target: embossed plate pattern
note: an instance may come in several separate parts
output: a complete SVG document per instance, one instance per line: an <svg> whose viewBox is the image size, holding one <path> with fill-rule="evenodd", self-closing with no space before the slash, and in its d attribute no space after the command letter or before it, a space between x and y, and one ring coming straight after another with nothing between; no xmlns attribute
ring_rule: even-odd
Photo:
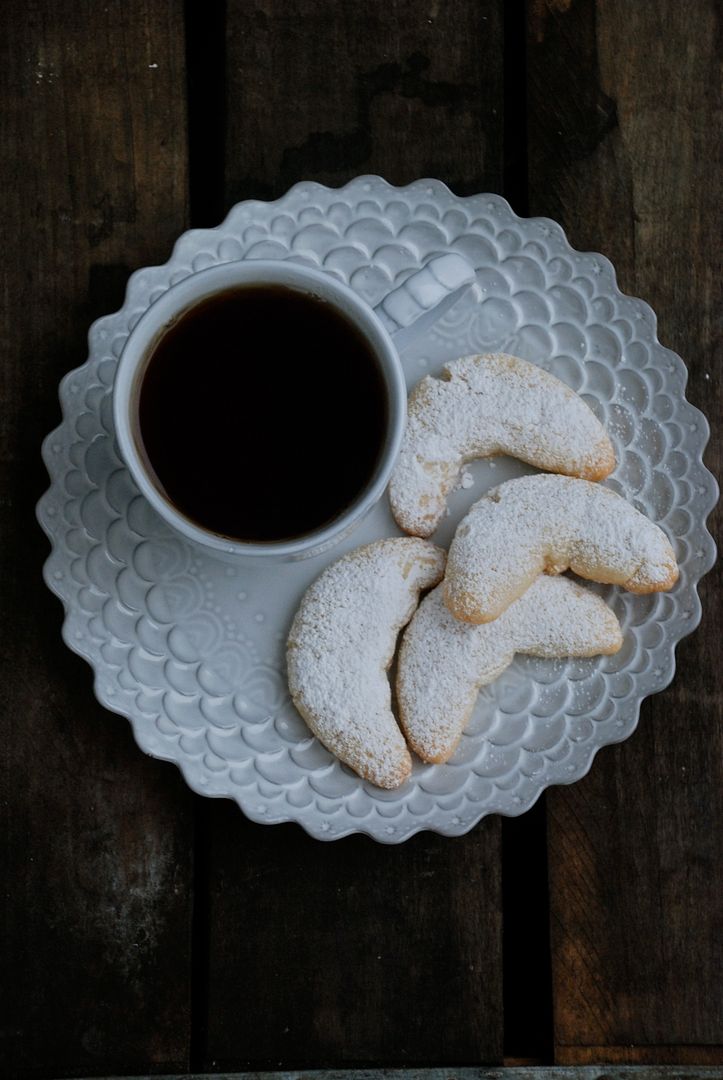
<svg viewBox="0 0 723 1080"><path fill-rule="evenodd" d="M383 842L398 843L424 828L458 836L489 813L516 815L529 808L545 787L582 778L599 747L625 739L635 729L641 699L667 685L674 675L674 645L700 621L696 584L713 563L716 551L704 523L718 496L715 482L700 459L709 431L704 417L683 397L687 372L681 359L657 343L654 313L644 302L619 293L611 264L601 255L573 251L559 226L547 219L520 219L498 195L455 196L439 181L424 180L396 189L377 177L360 177L339 190L302 182L276 202L245 202L234 207L219 228L184 233L166 264L133 273L123 308L90 327L88 361L62 379L63 421L42 446L52 485L38 504L38 517L53 546L45 567L46 582L65 604L64 638L95 670L95 692L105 706L128 717L143 751L178 764L191 788L204 795L234 798L248 817L266 824L292 820L323 840L362 831ZM610 431L619 463L608 484L663 526L675 545L682 575L673 593L639 598L613 588L601 589L622 621L626 643L615 657L556 663L520 657L496 683L484 689L457 754L446 766L415 765L411 780L396 793L377 790L340 765L310 734L288 699L284 675L284 637L303 591L328 562L361 543L398 533L384 501L343 545L315 559L278 566L223 562L173 535L137 492L119 458L112 429L111 394L116 365L128 333L144 310L173 283L216 262L260 258L292 259L335 274L373 304L435 254L458 250L476 266L482 300L462 299L425 338L402 354L409 385L462 353L503 350L540 364L581 393ZM435 539L446 545L466 507L496 482L529 470L508 459L471 466ZM274 414L269 409L268 438L274 438ZM289 478L268 476L282 491Z"/></svg>

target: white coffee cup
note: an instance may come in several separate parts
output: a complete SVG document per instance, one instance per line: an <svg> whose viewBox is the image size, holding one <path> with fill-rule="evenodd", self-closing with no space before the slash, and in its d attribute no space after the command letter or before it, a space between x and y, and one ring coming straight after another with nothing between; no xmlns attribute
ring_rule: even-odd
<svg viewBox="0 0 723 1080"><path fill-rule="evenodd" d="M353 530L384 493L399 453L406 420L406 385L397 348L441 316L476 276L470 264L459 255L451 253L435 257L372 308L349 287L329 275L293 262L251 260L225 263L194 273L170 288L149 307L132 330L121 355L114 384L113 403L115 430L121 454L137 486L158 514L183 537L228 557L252 556L285 560L310 557L332 547ZM147 365L158 341L173 324L200 301L232 287L282 285L332 304L362 333L379 362L387 393L389 420L384 445L374 474L358 498L333 521L308 534L290 539L259 543L232 539L207 529L185 516L169 499L144 450L140 433L139 410L140 390Z"/></svg>

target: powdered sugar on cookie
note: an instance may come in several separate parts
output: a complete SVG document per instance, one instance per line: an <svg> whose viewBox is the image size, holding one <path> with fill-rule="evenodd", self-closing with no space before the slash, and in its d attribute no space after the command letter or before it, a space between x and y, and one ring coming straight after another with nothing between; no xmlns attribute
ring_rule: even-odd
<svg viewBox="0 0 723 1080"><path fill-rule="evenodd" d="M454 751L469 718L481 686L489 684L509 666L516 652L548 658L581 657L615 653L623 642L617 618L600 598L564 577L541 577L495 621L483 626L466 625L453 617L443 602L442 587L436 588L421 604L404 635L400 651L397 681L397 693L400 719L410 747L426 762L446 762Z"/></svg>
<svg viewBox="0 0 723 1080"><path fill-rule="evenodd" d="M401 785L411 770L411 758L391 709L391 691L386 673L391 663L399 630L409 621L417 605L419 592L436 585L444 573L445 553L436 546L415 538L382 540L351 552L325 570L306 592L290 632L287 649L288 684L295 705L312 730L326 747L363 777L386 789Z"/></svg>
<svg viewBox="0 0 723 1080"><path fill-rule="evenodd" d="M444 513L446 498L453 489L463 464L477 458L506 453L544 470L595 480L605 478L615 466L614 452L605 431L586 403L560 380L527 361L502 353L467 356L445 365L441 378L424 377L410 394L408 422L400 457L391 481L390 500L394 517L403 530L423 537L431 536Z"/></svg>
<svg viewBox="0 0 723 1080"><path fill-rule="evenodd" d="M495 488L474 504L459 526L451 545L444 587L445 601L456 618L476 624L495 620L543 572L558 573L570 567L580 576L597 581L616 584L639 594L670 589L677 579L678 571L673 550L663 531L613 491L583 480L553 475L539 475L510 481Z"/></svg>

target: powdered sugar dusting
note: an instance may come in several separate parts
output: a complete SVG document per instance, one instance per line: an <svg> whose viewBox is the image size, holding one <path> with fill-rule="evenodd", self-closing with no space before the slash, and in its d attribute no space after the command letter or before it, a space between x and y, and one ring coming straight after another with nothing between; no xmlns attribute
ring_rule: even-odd
<svg viewBox="0 0 723 1080"><path fill-rule="evenodd" d="M399 630L409 621L417 605L419 593L441 581L446 557L440 548L414 537L379 541L353 551L325 570L306 592L289 634L287 653L288 679L293 702L312 730L329 750L363 776L381 787L392 788L402 783L411 770L411 758L391 710L391 691L386 673L391 663Z"/></svg>
<svg viewBox="0 0 723 1080"><path fill-rule="evenodd" d="M678 571L672 547L662 530L612 490L583 480L553 475L538 475L509 481L490 491L472 507L458 527L450 549L444 599L456 617L474 623L487 622L499 616L541 572L558 573L569 568L587 579L620 585L633 592L646 593L668 589L677 581Z"/></svg>
<svg viewBox="0 0 723 1080"><path fill-rule="evenodd" d="M405 632L400 651L397 679L397 693L400 719L410 747L425 761L442 762L451 757L472 711L480 687L494 681L511 662L516 651L547 658L578 657L615 653L623 642L617 618L599 597L566 578L542 576L495 621L478 627L456 620L444 604L442 585L424 599Z"/></svg>
<svg viewBox="0 0 723 1080"><path fill-rule="evenodd" d="M391 481L390 500L395 519L405 531L425 537L432 534L443 515L447 496L454 488L463 464L477 458L506 453L547 471L600 480L615 468L614 452L605 431L586 403L559 379L527 361L503 353L466 356L445 365L441 379L425 376L410 394L408 421L400 457Z"/></svg>

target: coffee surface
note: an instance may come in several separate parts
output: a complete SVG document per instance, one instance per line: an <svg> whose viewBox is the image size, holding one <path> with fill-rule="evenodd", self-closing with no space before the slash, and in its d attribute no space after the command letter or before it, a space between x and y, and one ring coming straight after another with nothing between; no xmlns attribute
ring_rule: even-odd
<svg viewBox="0 0 723 1080"><path fill-rule="evenodd" d="M373 351L359 330L328 303L282 286L247 286L224 291L193 306L170 327L153 349L142 378L139 406L140 436L147 456L171 503L192 521L225 537L252 542L268 542L298 537L333 521L360 495L372 478L380 458L388 426L388 400L382 372Z"/></svg>

